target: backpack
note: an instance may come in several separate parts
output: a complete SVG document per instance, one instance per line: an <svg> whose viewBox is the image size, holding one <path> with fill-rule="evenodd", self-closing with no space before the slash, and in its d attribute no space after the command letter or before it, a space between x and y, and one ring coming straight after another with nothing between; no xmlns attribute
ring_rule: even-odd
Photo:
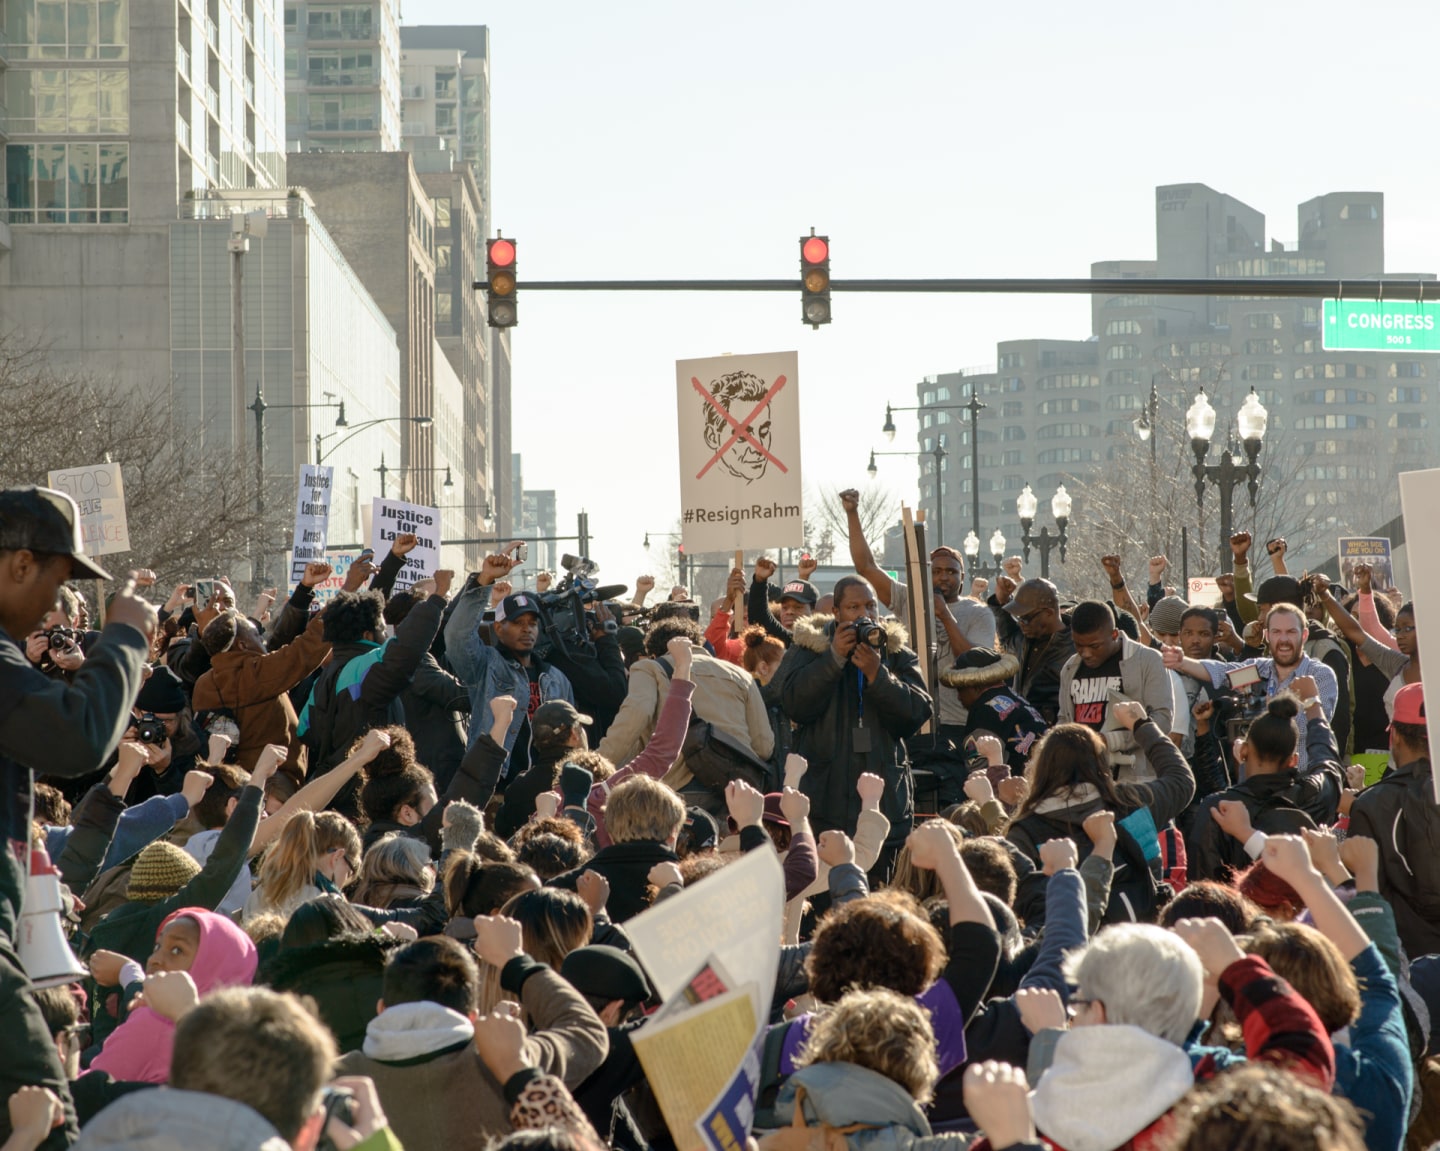
<svg viewBox="0 0 1440 1151"><path fill-rule="evenodd" d="M1160 859L1160 838L1148 807L1143 807L1116 821L1117 842L1113 857L1114 871L1110 898L1102 919L1102 924L1130 922L1155 923L1161 906L1160 885L1156 873Z"/></svg>
<svg viewBox="0 0 1440 1151"><path fill-rule="evenodd" d="M703 719L693 707L690 722L681 749L685 764L699 784L721 792L729 782L741 780L763 792L770 790L771 774L770 765L756 756L750 748L713 724ZM669 681L673 676L673 665L668 657L662 656L655 659Z"/></svg>

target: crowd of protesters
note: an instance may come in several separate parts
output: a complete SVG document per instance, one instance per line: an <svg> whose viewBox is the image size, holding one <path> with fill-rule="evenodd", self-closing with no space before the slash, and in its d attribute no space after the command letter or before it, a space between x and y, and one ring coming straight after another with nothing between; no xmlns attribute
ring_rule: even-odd
<svg viewBox="0 0 1440 1151"><path fill-rule="evenodd" d="M515 589L516 548L487 555L479 572L402 579L416 537L397 535L387 556L357 560L323 607L324 562L246 606L224 577L157 596L148 570L115 582L103 610L80 591L112 576L82 551L78 507L61 493L27 487L0 492L0 810L11 849L0 854L0 1120L3 1151L79 1148L690 1150L668 1127L631 1040L660 1003L625 925L752 851L778 853L786 906L752 1139L765 1151L940 1151L944 1149L1418 1151L1440 1139L1440 833L1413 607L1358 565L1353 588L1286 570L1284 540L1266 545L1266 577L1252 573L1250 535L1237 533L1219 607L1192 605L1167 586L1165 557L1148 560L1144 598L1133 598L1117 555L1075 582L1095 598L1074 598L1009 559L992 586L967 582L964 557L942 543L928 557L934 651L911 646L917 591L880 569L861 531L855 492L843 493L854 570L821 596L810 563L777 587L770 559L731 573L723 600L701 606L681 587L656 602L647 576L629 601L592 602L561 620L536 590Z"/></svg>

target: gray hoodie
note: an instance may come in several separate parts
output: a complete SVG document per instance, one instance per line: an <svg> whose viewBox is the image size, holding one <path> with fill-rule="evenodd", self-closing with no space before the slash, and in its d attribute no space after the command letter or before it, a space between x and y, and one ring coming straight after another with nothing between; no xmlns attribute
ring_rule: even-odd
<svg viewBox="0 0 1440 1151"><path fill-rule="evenodd" d="M101 1111L86 1125L72 1151L191 1151L201 1147L209 1151L290 1151L290 1146L260 1114L241 1103L214 1095L164 1087L128 1094Z"/></svg>

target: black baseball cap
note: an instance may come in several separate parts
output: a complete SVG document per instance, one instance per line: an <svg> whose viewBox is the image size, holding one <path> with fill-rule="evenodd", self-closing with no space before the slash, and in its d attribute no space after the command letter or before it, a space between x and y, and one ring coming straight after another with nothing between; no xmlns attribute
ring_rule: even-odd
<svg viewBox="0 0 1440 1151"><path fill-rule="evenodd" d="M780 596L781 601L788 599L795 600L813 608L818 600L818 592L814 585L808 581L796 579L787 582L781 591Z"/></svg>
<svg viewBox="0 0 1440 1151"><path fill-rule="evenodd" d="M71 556L73 563L72 578L92 578L108 582L114 577L85 556L78 507L70 496L57 490L38 487L21 487L0 491L0 550L29 550L33 552Z"/></svg>
<svg viewBox="0 0 1440 1151"><path fill-rule="evenodd" d="M590 725L593 721L591 717L579 712L570 702L562 700L552 700L541 705L531 718L532 730L537 741L544 742L547 738L570 732L576 724Z"/></svg>
<svg viewBox="0 0 1440 1151"><path fill-rule="evenodd" d="M1283 603L1299 605L1303 592L1299 581L1292 576L1272 576L1261 582L1254 592L1246 593L1246 600L1273 605Z"/></svg>
<svg viewBox="0 0 1440 1151"><path fill-rule="evenodd" d="M494 612L495 621L516 619L525 614L540 615L540 605L536 594L526 591L522 591L504 597Z"/></svg>

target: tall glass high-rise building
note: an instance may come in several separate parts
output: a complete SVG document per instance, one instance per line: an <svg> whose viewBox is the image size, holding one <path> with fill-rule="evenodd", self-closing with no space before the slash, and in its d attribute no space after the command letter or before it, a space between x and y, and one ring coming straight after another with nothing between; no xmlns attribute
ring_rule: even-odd
<svg viewBox="0 0 1440 1151"><path fill-rule="evenodd" d="M283 187L285 179L283 128L283 43L278 0L0 0L4 23L4 100L0 106L6 215L9 224L133 224L175 219L177 202L196 191Z"/></svg>
<svg viewBox="0 0 1440 1151"><path fill-rule="evenodd" d="M392 0L284 0L286 133L289 151L398 151L401 138L399 1Z"/></svg>

